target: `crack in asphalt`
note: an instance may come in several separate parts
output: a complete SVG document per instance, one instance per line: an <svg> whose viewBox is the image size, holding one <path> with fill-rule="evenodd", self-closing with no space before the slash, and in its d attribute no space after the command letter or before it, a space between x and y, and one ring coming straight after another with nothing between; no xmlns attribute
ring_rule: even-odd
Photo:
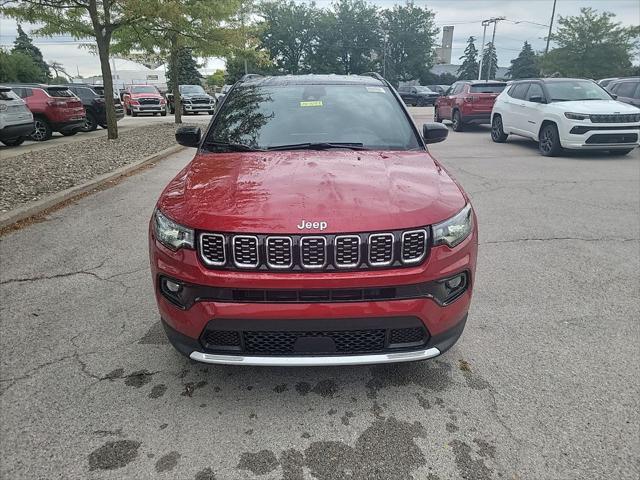
<svg viewBox="0 0 640 480"><path fill-rule="evenodd" d="M124 294L128 293L131 287L119 280L112 280L116 277L138 272L147 267L141 267L135 270L119 273L105 277L98 274L93 271L101 268L109 259L108 257L101 262L99 264L88 269L81 269L68 272L51 275L42 275L31 277L16 278L0 281L0 285L5 285L17 283L28 283L46 280L52 280L71 277L79 275L87 275L99 280L117 285L121 287L125 290Z"/></svg>

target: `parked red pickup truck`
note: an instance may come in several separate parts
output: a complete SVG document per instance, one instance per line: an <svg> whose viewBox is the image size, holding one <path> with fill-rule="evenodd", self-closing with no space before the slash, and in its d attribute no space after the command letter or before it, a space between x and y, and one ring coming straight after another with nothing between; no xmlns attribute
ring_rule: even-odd
<svg viewBox="0 0 640 480"><path fill-rule="evenodd" d="M161 116L167 116L166 105L166 101L154 85L131 85L126 87L122 96L126 114L130 115L134 117L141 113L152 113L155 117L159 112Z"/></svg>
<svg viewBox="0 0 640 480"><path fill-rule="evenodd" d="M66 86L31 84L15 84L10 87L18 95L25 100L34 117L34 130L30 137L35 141L44 141L50 139L53 132L59 132L65 136L75 135L84 127L85 119L85 110L80 99L73 94Z"/></svg>
<svg viewBox="0 0 640 480"><path fill-rule="evenodd" d="M451 119L453 130L459 132L464 130L466 124L489 124L492 109L496 98L506 86L505 82L479 80L477 81L460 81L453 84L447 92L436 100L434 112L434 121L439 122Z"/></svg>

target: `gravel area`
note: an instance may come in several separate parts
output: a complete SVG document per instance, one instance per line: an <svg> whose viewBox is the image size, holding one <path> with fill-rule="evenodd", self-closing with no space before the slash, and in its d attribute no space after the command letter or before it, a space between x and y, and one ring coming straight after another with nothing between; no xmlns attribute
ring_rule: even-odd
<svg viewBox="0 0 640 480"><path fill-rule="evenodd" d="M142 159L176 144L174 135L175 125L170 123L165 123L158 125L146 126L122 132L117 140L109 140L105 138L92 138L84 141L60 145L52 145L51 148L0 160L0 212L5 212L59 191L72 187L131 163Z"/></svg>

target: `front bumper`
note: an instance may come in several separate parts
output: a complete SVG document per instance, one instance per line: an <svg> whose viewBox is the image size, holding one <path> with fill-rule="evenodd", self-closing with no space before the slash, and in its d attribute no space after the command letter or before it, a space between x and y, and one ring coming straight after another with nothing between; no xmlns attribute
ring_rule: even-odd
<svg viewBox="0 0 640 480"><path fill-rule="evenodd" d="M341 366L409 362L429 359L441 355L454 345L461 335L466 324L467 316L466 313L457 324L447 331L437 336L431 337L427 344L417 350L366 354L278 356L256 355L235 355L204 352L199 342L182 334L168 325L163 319L162 323L166 334L170 342L179 352L193 360L211 364L257 366Z"/></svg>
<svg viewBox="0 0 640 480"><path fill-rule="evenodd" d="M165 111L166 109L165 105L130 105L130 109L135 112L140 113L155 113Z"/></svg>
<svg viewBox="0 0 640 480"><path fill-rule="evenodd" d="M637 124L629 124L625 125L615 124L592 124L589 122L575 122L567 125L560 133L560 142L563 148L569 149L600 150L631 149L640 145L639 139L640 135L640 126Z"/></svg>
<svg viewBox="0 0 640 480"><path fill-rule="evenodd" d="M149 243L151 270L159 312L171 343L183 354L195 360L210 363L257 365L340 365L410 361L433 357L445 351L455 342L462 332L471 301L477 253L477 226L472 234L454 249L445 246L431 247L424 263L410 267L360 271L302 273L218 270L206 268L194 250L182 249L174 252L157 243L150 227ZM296 347L286 352L245 348L245 339L235 351L221 349L207 341L204 334L210 330L233 331L240 335L260 333L265 335L282 332L287 336L303 332L302 337L317 335L328 336L327 332L355 332L367 329L386 329L389 340L395 328L422 327L426 333L419 343L401 345L385 340L384 347L364 351L355 349L303 350L302 356ZM451 302L438 302L431 291L419 291L413 296L400 295L382 300L365 295L352 302L331 294L331 300L303 301L300 295L295 299L270 296L269 292L293 291L306 292L370 289L403 291L407 287L445 279L463 272L468 273L468 284L464 292ZM169 300L160 289L163 276L196 286L194 300L181 306ZM226 295L230 290L267 292L261 301L251 297ZM413 322L410 326L402 322L408 319Z"/></svg>
<svg viewBox="0 0 640 480"><path fill-rule="evenodd" d="M189 104L185 103L184 106L185 111L190 112L211 112L215 111L215 104Z"/></svg>

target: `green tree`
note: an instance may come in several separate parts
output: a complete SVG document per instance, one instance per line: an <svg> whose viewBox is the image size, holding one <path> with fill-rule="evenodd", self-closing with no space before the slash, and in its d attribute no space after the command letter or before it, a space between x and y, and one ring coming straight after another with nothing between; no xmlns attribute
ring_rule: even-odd
<svg viewBox="0 0 640 480"><path fill-rule="evenodd" d="M557 47L548 52L543 58L542 63L543 70L548 73L558 73L563 76L591 78L597 78L628 75L632 68L632 59L639 46L640 38L640 26L622 27L620 23L614 22L615 14L608 12L599 13L591 8L582 8L579 16L559 17L557 32L551 35L551 39L556 43Z"/></svg>
<svg viewBox="0 0 640 480"><path fill-rule="evenodd" d="M210 87L222 87L225 83L225 70L218 69L213 73L205 78L206 84Z"/></svg>
<svg viewBox="0 0 640 480"><path fill-rule="evenodd" d="M113 47L114 52L128 52L136 50L168 58L168 70L172 72L180 71L180 53L188 49L190 55L195 54L203 57L224 54L226 45L233 38L228 28L223 23L234 14L239 2L235 0L126 0L131 3L132 12L139 18L138 22L130 28L120 30L114 37L115 43ZM175 114L175 123L181 123L181 101L179 89L179 75L171 75L169 87L173 94Z"/></svg>
<svg viewBox="0 0 640 480"><path fill-rule="evenodd" d="M245 73L245 68L248 73L264 75L271 75L279 73L276 66L269 57L268 52L260 49L238 49L226 56L226 68L225 83L232 84L239 80Z"/></svg>
<svg viewBox="0 0 640 480"><path fill-rule="evenodd" d="M459 59L463 61L457 71L458 77L462 80L474 80L478 78L478 71L479 67L478 58L478 51L475 45L475 37L470 36L467 41L467 45L462 56Z"/></svg>
<svg viewBox="0 0 640 480"><path fill-rule="evenodd" d="M49 66L52 71L53 69L54 75L50 83L57 84L61 84L70 82L71 77L66 71L64 67L59 62L53 61Z"/></svg>
<svg viewBox="0 0 640 480"><path fill-rule="evenodd" d="M34 62L33 58L21 52L7 52L0 49L0 82L8 83L12 82L35 83L43 81L41 67Z"/></svg>
<svg viewBox="0 0 640 480"><path fill-rule="evenodd" d="M525 41L522 49L517 58L511 60L511 66L508 71L508 75L513 79L533 78L539 76L538 59L530 44L526 41Z"/></svg>
<svg viewBox="0 0 640 480"><path fill-rule="evenodd" d="M351 74L358 74L373 70L375 66L374 56L376 52L380 50L382 37L377 8L363 0L336 0L327 14L329 17L328 28L317 29L318 37L325 41L319 40L320 44L333 43L334 47L333 51L337 56L332 63L339 65L339 70L334 73Z"/></svg>
<svg viewBox="0 0 640 480"><path fill-rule="evenodd" d="M495 46L490 42L486 44L486 45L483 51L482 70L482 79L495 79L497 68L497 56Z"/></svg>
<svg viewBox="0 0 640 480"><path fill-rule="evenodd" d="M318 13L315 4L296 3L292 0L287 1L270 1L260 4L259 12L263 20L259 26L260 30L260 39L262 46L266 48L278 69L284 73L297 74L306 72L308 59L311 52L314 34L314 21Z"/></svg>
<svg viewBox="0 0 640 480"><path fill-rule="evenodd" d="M46 81L50 76L49 66L44 60L40 49L34 45L32 39L25 33L20 24L17 27L18 34L15 40L14 40L12 52L19 52L32 58L34 63L41 72L37 80L32 81Z"/></svg>
<svg viewBox="0 0 640 480"><path fill-rule="evenodd" d="M428 9L419 7L410 2L405 5L396 5L392 9L383 11L381 21L383 33L386 37L384 57L386 66L386 76L393 84L397 85L399 81L407 81L421 78L434 64L434 49L435 37L438 31L434 25L434 13Z"/></svg>
<svg viewBox="0 0 640 480"><path fill-rule="evenodd" d="M190 49L185 47L179 49L177 57L177 63L174 68L177 72L177 85L200 85L202 76L198 70L199 65L193 56ZM173 85L174 69L170 64L167 70L167 75L169 84Z"/></svg>
<svg viewBox="0 0 640 480"><path fill-rule="evenodd" d="M38 35L48 35L69 34L77 39L93 38L96 43L96 48L100 61L103 81L106 91L113 91L113 81L109 59L111 40L114 33L138 22L140 18L130 13L132 7L140 3L146 3L146 0L24 0L8 3L0 9L0 13L21 20L44 25L35 31ZM105 99L107 116L108 139L115 139L118 135L113 96L106 94Z"/></svg>

